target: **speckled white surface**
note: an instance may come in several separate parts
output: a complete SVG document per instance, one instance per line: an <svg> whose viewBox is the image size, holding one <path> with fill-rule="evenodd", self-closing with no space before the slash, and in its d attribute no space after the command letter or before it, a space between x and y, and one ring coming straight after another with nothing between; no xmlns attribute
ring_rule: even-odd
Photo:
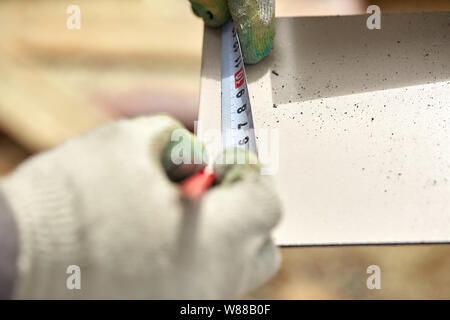
<svg viewBox="0 0 450 320"><path fill-rule="evenodd" d="M279 245L355 244L376 243L450 242L450 13L390 14L382 15L382 30L368 30L365 26L366 16L285 18L277 20L275 49L261 64L247 67L249 87L257 133L264 129L278 129L280 136L279 170L275 176L284 206L284 218L274 234ZM205 35L199 120L201 121L199 134L210 128L220 129L220 33L216 30L206 29Z"/></svg>

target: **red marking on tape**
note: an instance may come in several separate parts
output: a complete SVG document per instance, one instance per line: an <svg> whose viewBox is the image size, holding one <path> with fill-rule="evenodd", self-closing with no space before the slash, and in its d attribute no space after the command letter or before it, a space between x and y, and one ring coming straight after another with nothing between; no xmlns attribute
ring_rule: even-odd
<svg viewBox="0 0 450 320"><path fill-rule="evenodd" d="M235 78L235 88L238 88L244 84L245 81L244 70L242 66L235 74L234 76Z"/></svg>

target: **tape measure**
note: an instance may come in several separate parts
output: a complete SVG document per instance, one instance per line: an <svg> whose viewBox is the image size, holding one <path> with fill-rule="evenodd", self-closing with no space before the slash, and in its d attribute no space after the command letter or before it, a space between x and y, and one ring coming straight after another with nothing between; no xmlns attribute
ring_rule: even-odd
<svg viewBox="0 0 450 320"><path fill-rule="evenodd" d="M241 48L237 32L232 21L230 21L223 26L222 31L222 49L221 47L222 79L221 119L222 145L223 148L237 146L242 146L256 154L257 152L252 113L247 84L247 80Z"/></svg>
<svg viewBox="0 0 450 320"><path fill-rule="evenodd" d="M252 113L243 58L238 35L232 21L230 21L222 27L221 69L222 77L221 87L222 91L221 104L221 120L222 148L240 146L256 154L257 152ZM193 200L198 200L214 182L214 174L212 169L208 168L201 172L197 173L184 181L181 185L181 194L186 198Z"/></svg>

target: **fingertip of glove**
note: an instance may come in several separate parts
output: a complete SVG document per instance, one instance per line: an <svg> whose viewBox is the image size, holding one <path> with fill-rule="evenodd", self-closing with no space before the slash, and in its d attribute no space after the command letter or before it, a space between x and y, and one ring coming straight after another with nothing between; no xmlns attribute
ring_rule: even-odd
<svg viewBox="0 0 450 320"><path fill-rule="evenodd" d="M119 121L118 126L126 130L128 128L132 129L133 135L138 135L141 137L147 137L149 150L147 151L151 160L159 162L169 179L174 182L178 182L204 169L206 165L206 152L203 144L177 120L165 114L158 114L151 116L143 116Z"/></svg>
<svg viewBox="0 0 450 320"><path fill-rule="evenodd" d="M244 175L251 173L259 175L261 167L255 154L254 154L248 150L241 147L230 147L222 151L216 159L214 166L214 170L216 178L216 182L219 183L229 184L242 179Z"/></svg>
<svg viewBox="0 0 450 320"><path fill-rule="evenodd" d="M281 217L281 204L277 192L273 186L273 182L269 176L262 175L260 171L260 166L255 155L244 148L239 147L225 149L219 157L220 161L216 161L214 168L216 179L216 186L211 191L215 193L214 200L223 203L222 209L225 210L227 215L237 215L241 217L243 225L247 225L252 232L261 233L269 232L279 221ZM230 162L227 161L226 154L236 158ZM239 162L238 155L243 162Z"/></svg>
<svg viewBox="0 0 450 320"><path fill-rule="evenodd" d="M164 148L161 154L161 162L170 180L177 182L181 181L204 169L207 163L207 153L204 144L194 135L186 129L181 130L173 133L171 139Z"/></svg>
<svg viewBox="0 0 450 320"><path fill-rule="evenodd" d="M201 17L206 25L210 27L219 27L221 26L230 19L230 14L226 0L214 0L216 1L208 0L189 0L191 4L192 10L196 16Z"/></svg>
<svg viewBox="0 0 450 320"><path fill-rule="evenodd" d="M256 64L269 54L273 46L273 42L275 31L275 2L272 0L249 0L243 5L241 0L228 0L229 8L238 33L245 64Z"/></svg>

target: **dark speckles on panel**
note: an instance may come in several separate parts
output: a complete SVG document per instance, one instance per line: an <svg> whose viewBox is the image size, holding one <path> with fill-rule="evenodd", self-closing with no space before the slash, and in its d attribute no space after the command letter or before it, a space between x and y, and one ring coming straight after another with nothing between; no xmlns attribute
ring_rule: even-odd
<svg viewBox="0 0 450 320"><path fill-rule="evenodd" d="M376 190L389 198L398 194L397 186L409 183L418 176L416 158L431 157L445 169L450 180L450 161L445 151L449 149L449 142L441 137L450 136L450 105L447 100L450 95L450 61L448 57L450 46L444 34L435 35L412 25L408 29L418 31L413 41L407 33L395 30L379 43L375 43L372 38L346 42L347 46L334 46L332 50L311 53L307 50L326 49L324 45L308 46L308 39L296 48L302 53L298 57L294 52L288 54L298 59L294 61L276 60L276 65L269 66L272 92L269 110L271 118L263 126L273 125L281 130L291 130L297 136L310 142L314 148L339 146L346 150L347 156L354 161L354 169L367 179L376 174L381 181ZM431 188L436 175L428 175L422 185ZM443 178L438 176L436 189Z"/></svg>
<svg viewBox="0 0 450 320"><path fill-rule="evenodd" d="M276 61L270 70L278 75L272 78L272 83L274 103L283 104L305 101L312 99L322 98L397 88L418 84L435 82L448 77L449 60L445 50L449 43L442 40L447 36L445 30L440 30L433 33L425 28L430 22L422 17L414 20L414 24L408 25L409 19L404 19L403 27L386 30L376 34L371 32L369 38L366 33L356 32L345 34L341 42L349 45L335 45L336 27L322 33L316 37L307 37L300 43L291 47L289 55L292 59L284 58ZM410 38L410 34L415 34L413 42ZM445 26L448 22L448 14L445 20ZM321 69L327 76L321 76ZM444 19L443 14L438 19ZM293 25L293 29L299 26Z"/></svg>

